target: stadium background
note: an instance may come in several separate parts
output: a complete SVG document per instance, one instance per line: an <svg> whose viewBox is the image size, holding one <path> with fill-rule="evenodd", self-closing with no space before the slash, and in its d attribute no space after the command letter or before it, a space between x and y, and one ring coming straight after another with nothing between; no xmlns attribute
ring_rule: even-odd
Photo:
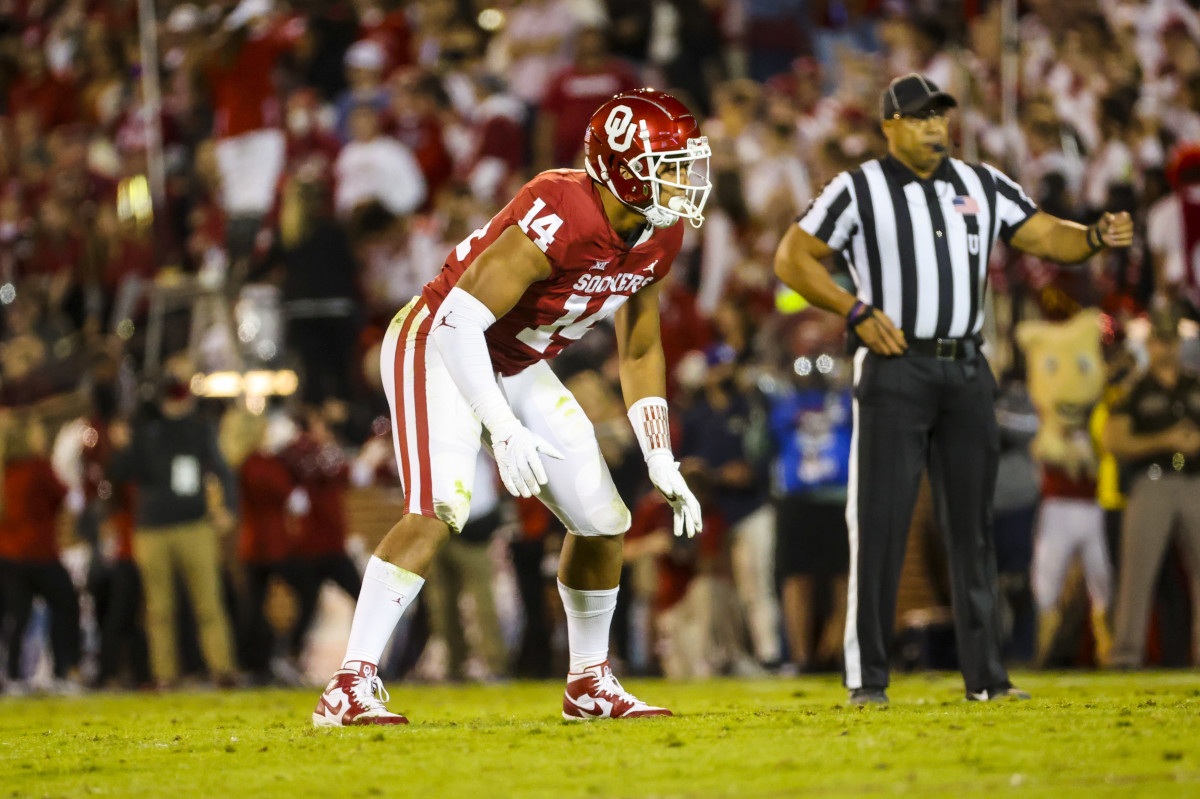
<svg viewBox="0 0 1200 799"><path fill-rule="evenodd" d="M38 454L25 432L45 427L45 450L86 509L44 520L73 579L81 609L81 657L56 679L45 637L53 614L36 604L18 674L8 669L8 692L145 685L128 665L100 674L105 601L91 589L128 553L106 480L88 477L86 432L97 417L97 386L113 387L111 416L154 403L166 356L186 352L197 373L192 385L235 467L261 444L262 420L286 412L301 423L288 466L302 486L305 452L322 451L344 515L348 550L360 560L395 519L398 498L375 359L386 322L437 270L446 254L539 169L576 165L584 121L604 97L629 86L653 85L675 91L700 114L712 143L714 192L705 227L689 233L664 300L663 320L680 452L699 452L692 467L720 487L728 460L744 462L764 487L794 430L770 431L722 463L684 436L686 412L719 394L735 407L768 411L789 385L835 397L847 380L839 322L815 314L775 285L771 259L782 232L830 176L884 150L877 122L878 91L895 75L918 69L961 100L953 131L958 154L1001 166L1051 213L1089 223L1103 210L1130 210L1139 236L1129 252L1101 254L1074 272L996 248L988 336L993 362L1021 416L1030 417L1012 325L1021 318L1065 319L1083 307L1103 310L1113 346L1138 356L1144 309L1177 293L1155 261L1181 242L1155 240L1147 219L1173 196L1167 170L1178 147L1200 140L1200 16L1186 0L1135 2L900 2L816 0L531 0L503 3L423 1L153 3L13 0L0 7L0 398L4 403L6 467ZM822 642L822 621L838 613L836 566L791 590L768 569L757 585L744 585L733 540L712 534L698 551L673 551L656 536L655 509L616 393L612 337L598 330L557 363L588 410L646 541L628 575L616 650L630 673L667 673L662 616L703 585L701 603L725 623L709 633L722 653L683 667L680 676L837 670L836 647ZM473 656L451 663L436 620L418 614L399 636L390 674L431 679L558 675L565 645L551 588L557 530L540 507L501 500L482 572L492 581L505 654L488 663L469 599L463 603ZM901 593L902 661L914 668L952 667L937 541L926 507L918 511ZM254 681L321 681L340 657L352 604L326 583L316 624L300 656L251 673ZM1164 567L1149 654L1151 664L1192 664L1187 572L1174 554ZM227 605L239 641L246 641L245 575L260 559L244 519L225 520ZM1027 560L1005 574L1014 663L1033 659ZM1063 611L1075 623L1055 652L1056 665L1092 665L1085 596L1076 583ZM273 628L284 632L296 617L295 592L275 579L266 611ZM751 635L764 601L785 607L776 648ZM285 560L319 494L317 478L289 519ZM185 614L180 623L192 680L204 680ZM6 468L5 504L21 504L16 469ZM804 533L794 521L779 527L779 538Z"/></svg>

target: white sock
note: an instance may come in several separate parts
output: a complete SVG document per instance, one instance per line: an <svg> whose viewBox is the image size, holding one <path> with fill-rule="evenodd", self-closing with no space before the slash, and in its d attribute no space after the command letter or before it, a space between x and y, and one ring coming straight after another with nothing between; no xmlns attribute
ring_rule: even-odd
<svg viewBox="0 0 1200 799"><path fill-rule="evenodd" d="M372 555L366 568L353 619L348 646L342 668L352 661L360 661L377 666L398 621L424 585L425 579L415 574Z"/></svg>
<svg viewBox="0 0 1200 799"><path fill-rule="evenodd" d="M559 580L558 589L566 612L571 673L578 673L607 660L608 655L610 626L616 606L619 587L603 590L579 590L567 587Z"/></svg>

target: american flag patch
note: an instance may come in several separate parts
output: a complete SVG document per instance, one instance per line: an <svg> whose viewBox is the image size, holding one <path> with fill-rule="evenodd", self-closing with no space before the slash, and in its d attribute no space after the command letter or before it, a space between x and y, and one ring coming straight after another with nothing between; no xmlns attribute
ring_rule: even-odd
<svg viewBox="0 0 1200 799"><path fill-rule="evenodd" d="M975 215L979 213L979 207L977 202L973 197L960 195L953 198L952 203L954 210L963 215Z"/></svg>

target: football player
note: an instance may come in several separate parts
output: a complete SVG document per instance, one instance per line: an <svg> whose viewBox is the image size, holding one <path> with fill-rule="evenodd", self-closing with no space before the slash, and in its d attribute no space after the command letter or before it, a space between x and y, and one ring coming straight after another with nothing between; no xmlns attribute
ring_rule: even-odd
<svg viewBox="0 0 1200 799"><path fill-rule="evenodd" d="M405 514L381 541L366 569L344 661L327 686L312 716L316 726L407 724L405 717L390 710L376 666L394 627L421 588L434 553L467 521L476 454L482 444L491 448L505 487L515 496L538 496L567 528L557 583L567 615L570 665L562 712L566 719L623 718L672 715L669 710L648 705L624 690L608 666L608 643L622 563L622 536L631 524L581 406L550 369L547 361L606 317L614 316L623 393L652 481L674 508L674 534L694 536L703 526L698 503L681 476L670 446L658 304L660 286L681 246L683 219L698 228L710 187L706 175L711 150L694 116L676 98L655 90L641 89L614 96L596 111L585 134L586 170L551 170L534 177L491 221L462 241L448 257L439 275L391 321L381 354L382 377L393 416L393 441L405 490Z"/></svg>

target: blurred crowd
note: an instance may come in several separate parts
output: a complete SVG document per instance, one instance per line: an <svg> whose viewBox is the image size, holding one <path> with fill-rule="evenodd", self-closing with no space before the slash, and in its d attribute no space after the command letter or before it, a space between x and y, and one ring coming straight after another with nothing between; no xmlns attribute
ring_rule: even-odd
<svg viewBox="0 0 1200 799"><path fill-rule="evenodd" d="M1001 382L1005 453L997 492L996 537L1012 660L1064 666L1107 661L1102 628L1079 621L1114 612L1092 582L1064 566L1043 592L1031 576L1037 509L1063 489L1029 448L1040 424L1015 326L1023 320L1062 322L1089 308L1102 312L1107 408L1156 356L1195 362L1192 326L1164 357L1145 315L1172 308L1194 318L1200 283L1200 17L1194 0L1022 0L1008 37L997 0L161 0L149 28L132 0L6 0L0 3L0 503L0 646L7 689L167 685L201 674L220 684L304 679L318 627L341 592L356 596L362 560L373 546L350 527L346 506L355 491L399 491L377 355L389 319L438 272L447 254L541 169L577 166L589 114L613 93L646 84L672 91L698 113L713 148L706 224L688 232L662 301L676 452L705 509L705 533L691 542L670 536L670 509L650 488L619 394L612 331L598 329L553 363L594 421L605 456L633 516L614 645L629 671L682 677L839 669L849 555L844 516L851 443L851 377L841 322L777 287L772 257L783 232L830 177L882 152L878 92L893 76L918 70L960 99L953 125L957 155L1002 167L1048 212L1087 223L1107 209L1134 214L1136 246L1068 269L996 248L986 348ZM470 524L443 552L383 671L453 679L559 675L565 661L565 634L554 589L559 523L536 502L513 502L484 461ZM1165 537L1145 651L1126 666L1196 664L1200 575ZM949 604L933 510L919 506L912 534L929 608ZM932 612L899 621L909 630L901 657L912 667L948 667L945 617ZM230 369L297 374L295 390L210 398L197 376ZM1100 479L1070 495L1106 513L1108 571L1121 568L1121 483ZM163 481L194 500L172 508L154 499ZM1005 41L1018 42L1012 96L1005 89ZM167 523L174 538L145 531Z"/></svg>

